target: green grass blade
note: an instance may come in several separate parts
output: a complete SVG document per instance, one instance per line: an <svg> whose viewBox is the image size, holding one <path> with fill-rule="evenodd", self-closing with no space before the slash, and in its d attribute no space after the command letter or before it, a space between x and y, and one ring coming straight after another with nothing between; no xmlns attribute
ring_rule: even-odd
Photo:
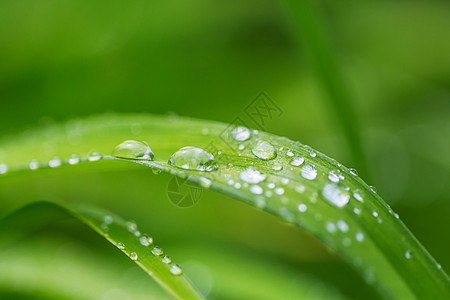
<svg viewBox="0 0 450 300"><path fill-rule="evenodd" d="M90 205L78 204L69 206L48 202L38 202L28 206L0 220L0 232L9 232L11 229L19 234L25 234L31 230L39 229L43 223L47 223L49 219L58 219L67 218L67 215L74 217L90 227L133 260L148 274L163 287L174 296L179 299L204 299L192 285L187 277L183 273L171 274L175 271L181 270L179 266L170 261L164 261L165 254L160 249L161 253L155 251L155 245L153 239L148 236L139 230L134 222L126 222L120 217L108 211ZM0 245L6 245L12 241L2 238L0 241ZM27 222L17 222L17 214L22 218L27 217ZM46 218L33 218L32 216L37 214L46 216ZM16 240L17 235L8 235Z"/></svg>
<svg viewBox="0 0 450 300"><path fill-rule="evenodd" d="M243 143L228 139L227 125L206 121L198 121L186 118L139 115L123 116L107 115L102 117L71 122L77 124L77 132L82 141L76 145L69 145L67 141L73 129L69 126L52 126L46 129L32 131L2 146L7 156L9 171L2 176L18 174L27 167L30 160L35 158L43 162L55 155L66 157L74 153L85 154L93 150L106 154L111 152L115 145L125 140L132 139L148 141L158 160L154 161L143 161L127 160L162 170L197 183L205 187L230 196L277 216L310 232L341 255L387 298L407 299L418 298L442 299L450 297L450 285L448 277L430 255L408 230L384 201L363 181L352 171L330 158L298 142L262 132L253 132L251 138ZM214 172L203 172L180 169L168 165L167 161L170 155L181 147L190 145L207 148L212 145L221 152L215 156L220 168ZM247 186L240 178L240 173L250 166L266 174L266 179L261 183L262 193L256 195L251 192L252 183ZM277 153L276 158L269 160L260 160L251 151L254 144L260 140L272 143ZM318 176L312 180L305 179L301 170L306 165L314 166ZM290 152L305 159L300 166L292 166ZM348 199L348 203L340 207L334 204L336 197ZM342 176L337 183L330 181L330 170ZM53 145L54 153L38 152L44 145ZM118 159L106 155L105 159ZM277 170L276 166L282 166L282 170Z"/></svg>

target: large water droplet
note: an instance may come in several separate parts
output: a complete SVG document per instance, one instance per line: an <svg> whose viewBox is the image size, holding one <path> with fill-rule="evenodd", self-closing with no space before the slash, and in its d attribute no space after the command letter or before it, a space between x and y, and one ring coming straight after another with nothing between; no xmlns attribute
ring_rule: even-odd
<svg viewBox="0 0 450 300"><path fill-rule="evenodd" d="M299 166L304 163L304 158L299 156L294 156L296 157L293 157L290 163L293 166Z"/></svg>
<svg viewBox="0 0 450 300"><path fill-rule="evenodd" d="M122 158L134 159L145 160L154 160L155 156L150 148L146 143L133 140L127 140L116 146L112 154L114 156Z"/></svg>
<svg viewBox="0 0 450 300"><path fill-rule="evenodd" d="M336 171L330 171L328 177L329 180L336 183L337 182L340 180L339 176L334 172Z"/></svg>
<svg viewBox="0 0 450 300"><path fill-rule="evenodd" d="M162 257L161 260L163 263L168 264L172 262L171 258L170 257L166 255L167 256Z"/></svg>
<svg viewBox="0 0 450 300"><path fill-rule="evenodd" d="M176 167L184 169L200 171L212 171L217 169L217 164L215 159L213 155L209 152L201 148L192 146L188 146L180 149L177 152L173 153L169 159L169 164Z"/></svg>
<svg viewBox="0 0 450 300"><path fill-rule="evenodd" d="M350 196L349 195L347 191L342 187L336 184L332 183L329 183L324 186L322 190L322 194L327 201L334 205L338 207L342 207L346 205L349 201Z"/></svg>
<svg viewBox="0 0 450 300"><path fill-rule="evenodd" d="M264 160L268 160L272 159L276 157L276 152L274 146L269 143L268 142L259 140L253 147L252 149L252 153L257 157Z"/></svg>
<svg viewBox="0 0 450 300"><path fill-rule="evenodd" d="M138 259L138 256L136 252L131 252L129 256L133 261L134 259L134 261Z"/></svg>
<svg viewBox="0 0 450 300"><path fill-rule="evenodd" d="M252 184L256 184L264 180L265 180L266 176L267 175L260 172L257 170L253 169L253 167L248 167L248 168L241 172L240 174L240 178L244 181Z"/></svg>
<svg viewBox="0 0 450 300"><path fill-rule="evenodd" d="M312 180L316 178L317 176L317 171L314 166L310 165L306 165L302 167L301 172L301 176L306 179L308 180Z"/></svg>
<svg viewBox="0 0 450 300"><path fill-rule="evenodd" d="M61 166L62 162L62 160L60 158L56 157L54 158L48 162L49 167L54 168Z"/></svg>
<svg viewBox="0 0 450 300"><path fill-rule="evenodd" d="M181 275L182 273L182 269L176 264L172 264L170 267L170 273L174 275Z"/></svg>
<svg viewBox="0 0 450 300"><path fill-rule="evenodd" d="M249 129L245 127L239 127L241 126L237 127L231 132L231 133L234 139L238 141L245 141L249 139L251 134Z"/></svg>
<svg viewBox="0 0 450 300"><path fill-rule="evenodd" d="M80 159L80 157L76 155L71 155L72 156L68 159L68 163L71 165L74 165L79 163Z"/></svg>
<svg viewBox="0 0 450 300"><path fill-rule="evenodd" d="M152 244L153 244L153 240L152 237L151 237L146 234L143 235L139 238L140 244L144 246L148 246Z"/></svg>
<svg viewBox="0 0 450 300"><path fill-rule="evenodd" d="M153 255L158 256L162 255L163 253L163 251L160 247L156 246L151 250L153 251L151 251Z"/></svg>

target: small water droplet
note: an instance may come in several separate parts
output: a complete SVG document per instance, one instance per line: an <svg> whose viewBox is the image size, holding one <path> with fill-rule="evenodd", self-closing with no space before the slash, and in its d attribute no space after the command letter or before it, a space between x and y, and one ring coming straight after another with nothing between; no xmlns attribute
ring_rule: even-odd
<svg viewBox="0 0 450 300"><path fill-rule="evenodd" d="M136 223L131 221L127 222L126 221L126 226L128 230L128 231L132 232L136 231L137 227Z"/></svg>
<svg viewBox="0 0 450 300"><path fill-rule="evenodd" d="M113 218L111 216L107 215L106 214L103 218L103 222L106 224L111 224L113 222Z"/></svg>
<svg viewBox="0 0 450 300"><path fill-rule="evenodd" d="M259 183L266 179L266 174L264 174L260 172L257 170L253 169L253 167L248 167L248 168L241 172L240 174L240 178L244 181L248 183L255 184Z"/></svg>
<svg viewBox="0 0 450 300"><path fill-rule="evenodd" d="M299 166L304 163L304 158L299 156L294 156L296 157L293 157L290 163L291 165L295 166Z"/></svg>
<svg viewBox="0 0 450 300"><path fill-rule="evenodd" d="M316 152L313 150L310 151L310 156L312 157L316 157L317 153L316 155Z"/></svg>
<svg viewBox="0 0 450 300"><path fill-rule="evenodd" d="M372 214L374 217L378 217L378 212L374 210L372 213Z"/></svg>
<svg viewBox="0 0 450 300"><path fill-rule="evenodd" d="M376 186L369 186L370 190L374 193L377 193L377 191L375 187Z"/></svg>
<svg viewBox="0 0 450 300"><path fill-rule="evenodd" d="M161 256L163 254L163 250L160 247L156 246L151 250L153 251L151 251L153 255L157 256Z"/></svg>
<svg viewBox="0 0 450 300"><path fill-rule="evenodd" d="M251 135L249 129L245 127L239 127L241 126L237 127L231 132L233 138L238 141L245 141L249 139Z"/></svg>
<svg viewBox="0 0 450 300"><path fill-rule="evenodd" d="M289 184L290 180L287 178L283 178L285 177L281 178L281 183L285 185Z"/></svg>
<svg viewBox="0 0 450 300"><path fill-rule="evenodd" d="M68 160L68 162L71 166L72 165L78 164L80 160L79 156L73 154Z"/></svg>
<svg viewBox="0 0 450 300"><path fill-rule="evenodd" d="M295 188L295 191L299 193L303 193L305 190L305 186L301 185L297 185Z"/></svg>
<svg viewBox="0 0 450 300"><path fill-rule="evenodd" d="M136 252L131 252L129 256L132 260L136 261L138 258L138 256Z"/></svg>
<svg viewBox="0 0 450 300"><path fill-rule="evenodd" d="M327 222L325 226L327 231L331 233L335 232L336 230L336 226L335 224L331 222Z"/></svg>
<svg viewBox="0 0 450 300"><path fill-rule="evenodd" d="M101 159L102 157L102 155L100 153L96 152L92 152L92 153L88 155L88 161L97 161Z"/></svg>
<svg viewBox="0 0 450 300"><path fill-rule="evenodd" d="M276 156L276 152L274 146L269 143L265 141L259 140L253 147L252 149L252 153L257 157L263 160L270 160L275 158Z"/></svg>
<svg viewBox="0 0 450 300"><path fill-rule="evenodd" d="M347 232L349 229L349 227L347 223L343 220L338 220L336 224L338 229L343 232Z"/></svg>
<svg viewBox="0 0 450 300"><path fill-rule="evenodd" d="M294 156L294 155L293 151L289 150L288 150L286 154L286 155L290 157Z"/></svg>
<svg viewBox="0 0 450 300"><path fill-rule="evenodd" d="M361 232L357 232L355 236L355 239L360 242L364 240L364 234Z"/></svg>
<svg viewBox="0 0 450 300"><path fill-rule="evenodd" d="M176 264L172 264L170 267L170 273L174 275L178 275L177 276L182 274L182 269Z"/></svg>
<svg viewBox="0 0 450 300"><path fill-rule="evenodd" d="M356 190L355 192L354 190L353 196L355 199L361 202L363 202L363 199L359 191L360 190Z"/></svg>
<svg viewBox="0 0 450 300"><path fill-rule="evenodd" d="M101 228L104 232L108 232L109 230L108 224L104 223L101 223L100 228L101 226Z"/></svg>
<svg viewBox="0 0 450 300"><path fill-rule="evenodd" d="M212 185L212 181L209 179L205 177L200 177L199 180L200 187L201 186L205 188L208 188Z"/></svg>
<svg viewBox="0 0 450 300"><path fill-rule="evenodd" d="M350 168L348 169L350 173L351 174L354 176L358 176L357 170L353 168Z"/></svg>
<svg viewBox="0 0 450 300"><path fill-rule="evenodd" d="M255 200L255 206L261 209L265 208L266 206L266 202L264 198L262 197L257 197Z"/></svg>
<svg viewBox="0 0 450 300"><path fill-rule="evenodd" d="M317 171L314 166L310 165L306 165L302 167L301 172L301 176L306 179L309 180L314 180L317 176Z"/></svg>
<svg viewBox="0 0 450 300"><path fill-rule="evenodd" d="M359 208L355 207L354 209L353 207L353 212L358 215L362 212L361 211Z"/></svg>
<svg viewBox="0 0 450 300"><path fill-rule="evenodd" d="M253 185L250 187L250 191L251 193L259 195L263 193L263 188L261 186L257 185Z"/></svg>
<svg viewBox="0 0 450 300"><path fill-rule="evenodd" d="M278 188L274 188L276 189L274 190L277 195L283 195L285 192L284 188L280 187L276 187Z"/></svg>
<svg viewBox="0 0 450 300"><path fill-rule="evenodd" d="M270 189L274 189L275 188L275 184L276 183L271 182L267 183L267 187Z"/></svg>
<svg viewBox="0 0 450 300"><path fill-rule="evenodd" d="M132 159L143 160L154 160L155 156L149 146L145 142L141 142L133 140L126 140L115 147L114 151L113 151L112 155L116 157Z"/></svg>
<svg viewBox="0 0 450 300"><path fill-rule="evenodd" d="M238 182L237 181L234 185L234 188L239 189L241 188L241 184Z"/></svg>
<svg viewBox="0 0 450 300"><path fill-rule="evenodd" d="M166 264L168 264L172 262L171 258L169 256L165 256L161 258L161 261Z"/></svg>
<svg viewBox="0 0 450 300"><path fill-rule="evenodd" d="M282 165L278 164L275 164L272 168L272 170L279 171L283 169Z"/></svg>
<svg viewBox="0 0 450 300"><path fill-rule="evenodd" d="M405 253L405 258L408 259L412 258L412 254L411 250L407 250Z"/></svg>
<svg viewBox="0 0 450 300"><path fill-rule="evenodd" d="M302 203L298 205L298 210L301 212L306 212L307 210L307 206L304 204Z"/></svg>
<svg viewBox="0 0 450 300"><path fill-rule="evenodd" d="M217 164L215 159L213 155L207 151L198 147L188 146L180 149L177 152L173 153L169 159L169 164L176 167L184 169L200 171L213 171L217 169Z"/></svg>
<svg viewBox="0 0 450 300"><path fill-rule="evenodd" d="M0 165L0 174L4 174L8 171L8 167L7 164L3 163L1 164Z"/></svg>
<svg viewBox="0 0 450 300"><path fill-rule="evenodd" d="M346 205L349 201L350 197L348 193L345 189L338 185L333 183L329 185L329 183L324 186L322 190L322 194L327 201L334 205L338 207L342 207Z"/></svg>
<svg viewBox="0 0 450 300"><path fill-rule="evenodd" d="M279 210L280 216L286 221L291 223L295 221L295 214L286 207L281 207Z"/></svg>
<svg viewBox="0 0 450 300"><path fill-rule="evenodd" d="M117 248L121 250L125 250L125 244L124 244L120 242L116 244Z"/></svg>
<svg viewBox="0 0 450 300"><path fill-rule="evenodd" d="M39 162L36 160L32 160L29 164L30 171L31 170L37 170L39 167ZM0 172L1 174L1 169Z"/></svg>
<svg viewBox="0 0 450 300"><path fill-rule="evenodd" d="M62 162L62 160L60 158L56 157L54 158L48 162L49 167L54 168L61 166Z"/></svg>
<svg viewBox="0 0 450 300"><path fill-rule="evenodd" d="M328 177L329 180L335 183L339 181L340 180L339 176L334 172L336 171L330 171Z"/></svg>
<svg viewBox="0 0 450 300"><path fill-rule="evenodd" d="M245 145L241 144L238 146L239 151L240 150L241 150L245 149Z"/></svg>
<svg viewBox="0 0 450 300"><path fill-rule="evenodd" d="M147 247L148 246L152 244L153 244L153 239L149 235L145 234L143 235L139 238L139 240L140 244Z"/></svg>
<svg viewBox="0 0 450 300"><path fill-rule="evenodd" d="M394 213L395 218L399 219L399 215L396 213Z"/></svg>

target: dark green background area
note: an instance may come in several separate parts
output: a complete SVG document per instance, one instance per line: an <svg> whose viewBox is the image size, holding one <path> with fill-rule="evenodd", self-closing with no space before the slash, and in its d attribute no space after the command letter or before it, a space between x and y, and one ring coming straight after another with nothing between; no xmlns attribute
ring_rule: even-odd
<svg viewBox="0 0 450 300"><path fill-rule="evenodd" d="M297 37L301 31L286 1L254 0L250 1L224 0L142 1L50 1L0 0L0 135L9 135L37 125L111 111L130 112L168 113L228 122L240 116L251 128L256 126L245 113L245 108L263 90L283 111L282 115L266 122L264 130L308 144L350 167L359 165L350 152L338 115L323 89L304 41L300 43ZM357 121L352 125L360 133L370 172L371 183L377 187L378 192L400 215L403 221L445 269L450 271L450 240L447 231L450 226L449 170L450 160L450 3L446 1L340 1L322 0L317 6L341 74L350 93L350 103L356 112ZM35 193L19 191L16 197L30 200L37 198L93 198L127 217L136 219L140 224L169 225L166 221L150 223L139 208L153 209L151 201L164 202L155 206L165 212L160 215L190 220L221 207L225 215L238 211L241 218L223 216L225 229L218 224L203 234L195 231L199 243L213 239L217 244L224 243L225 237L246 241L242 247L273 258L284 254L269 245L261 246L257 239L247 239L258 230L250 230L248 236L229 232L239 230L241 221L251 227L253 223L277 222L266 216L261 216L211 192L204 193L197 208L180 211L171 206L164 193L168 177L155 178L145 172L130 172L126 180L135 183L131 195L134 209L122 204L127 193L118 194L122 173L98 174L94 170L80 175L67 175L64 180L50 177L42 187L60 185L50 192L44 188ZM327 281L342 282L341 292L357 299L366 289L350 291L351 282L325 275L332 269L336 259L305 236L295 244L313 243L312 249L286 259L286 264L298 263L298 269ZM8 182L8 187L2 185L1 202L9 202L20 185ZM168 243L184 234L170 228L156 231ZM286 232L278 225L284 236L294 237L298 231ZM77 191L67 184L68 180L83 188ZM357 278L351 271L346 269L349 278ZM226 235L214 240L215 232ZM317 247L323 255L312 255Z"/></svg>

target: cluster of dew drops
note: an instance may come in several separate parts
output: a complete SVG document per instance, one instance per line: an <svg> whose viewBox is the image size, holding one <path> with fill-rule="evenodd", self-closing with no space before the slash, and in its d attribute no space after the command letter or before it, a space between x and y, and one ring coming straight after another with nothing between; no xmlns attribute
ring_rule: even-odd
<svg viewBox="0 0 450 300"><path fill-rule="evenodd" d="M257 130L250 130L245 127L238 126L231 131L232 139L237 143L238 155L241 156L243 151L249 147L252 155L263 161L275 160L276 156L283 156L289 160L290 170L299 169L302 179L310 181L315 180L319 174L312 161L318 154L312 149L308 152L308 157L303 157L294 150L276 147L267 141L255 138L260 134ZM254 200L255 206L262 209L266 206L265 197L269 198L276 195L281 197L281 202L288 202L283 185L288 185L291 181L287 178L281 178L279 186L274 182L267 182L264 187L263 183L269 176L251 166L239 171L239 175L232 178L230 174L224 174L227 184L236 189L247 188L250 193L255 195ZM168 161L169 165L180 169L204 172L215 172L219 167L213 154L199 147L188 146L180 149L171 155ZM340 208L348 204L352 195L357 202L364 202L361 190L356 190L351 193L349 187L341 184L345 178L340 169L330 170L327 176L329 182L322 187L321 193L324 199L333 206ZM136 160L155 160L155 156L147 143L133 140L127 140L114 147L113 157ZM96 161L108 157L94 152L84 158L74 155L66 160L56 157L46 163L41 163L33 159L28 165L29 169L36 170L42 167L56 168L64 164L75 165L83 161ZM345 233L349 231L349 226L343 219L335 222L325 222L325 228L330 234L338 231ZM287 221L293 222L296 214L284 206L279 209L279 215ZM205 176L200 176L198 180L200 185L207 188L214 182ZM307 189L303 184L294 185L293 190L301 194ZM299 213L306 213L308 209L307 203L300 203L297 207ZM270 168L274 171L282 171L284 166L276 161ZM355 232L354 238L357 242L361 242L365 239L363 232ZM0 166L0 175L8 172L8 166L2 162ZM375 209L371 213L379 224L383 221ZM362 211L360 207L356 206L352 209L354 214L360 215ZM413 257L411 250L406 250L404 255L407 260ZM351 240L347 236L343 241L344 246L350 246ZM314 203L317 197L317 192L313 192L310 201ZM354 176L358 176L357 170L350 168L349 173ZM151 252L158 254L160 248L156 247ZM137 254L130 252L130 258L137 258ZM398 219L398 215L389 209L390 213ZM376 193L375 187L370 186L371 192ZM208 134L206 127L201 133ZM175 267L174 274L180 267ZM337 167L343 167L339 163ZM179 175L182 173L173 172ZM317 215L318 220L321 215Z"/></svg>
<svg viewBox="0 0 450 300"><path fill-rule="evenodd" d="M150 235L140 232L135 222L129 220L126 224L127 229L131 233L138 239L140 244L144 247L151 247L151 253L155 256L160 259L160 261L166 265L168 265L170 273L174 275L181 275L182 271L181 267L177 264L173 263L171 258L164 254L163 250L158 246L154 244L154 240ZM118 248L128 256L131 260L136 261L139 259L137 252L129 252L125 244L121 242L118 242L114 245ZM108 235L109 227L114 221L113 217L109 215L105 215L103 218L103 221L100 226L107 236Z"/></svg>

